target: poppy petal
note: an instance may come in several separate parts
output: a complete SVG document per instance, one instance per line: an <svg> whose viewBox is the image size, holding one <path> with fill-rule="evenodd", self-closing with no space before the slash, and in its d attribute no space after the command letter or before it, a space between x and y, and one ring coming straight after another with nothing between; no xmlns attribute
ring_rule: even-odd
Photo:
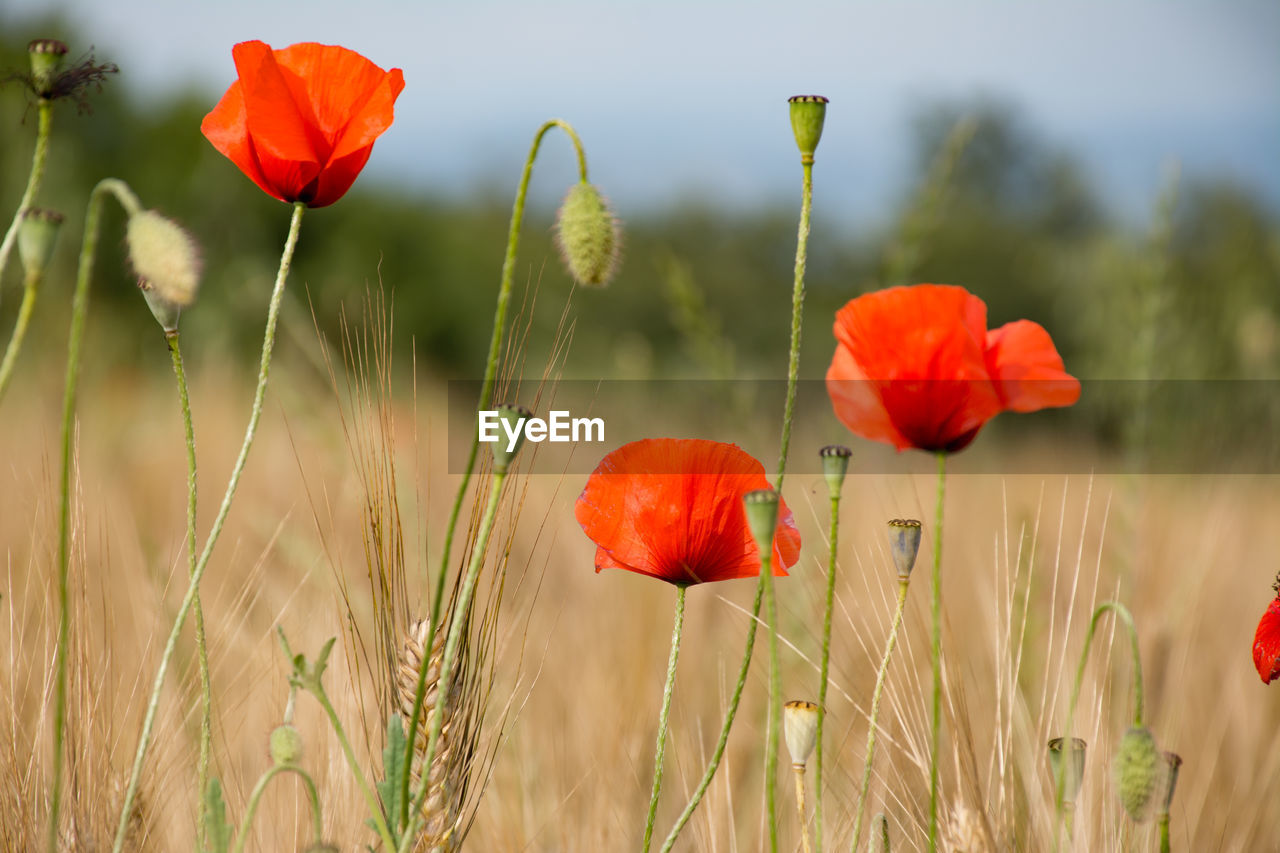
<svg viewBox="0 0 1280 853"><path fill-rule="evenodd" d="M1268 606L1257 627L1253 646L1253 658L1255 666L1264 684L1268 684L1280 676L1280 594Z"/></svg>
<svg viewBox="0 0 1280 853"><path fill-rule="evenodd" d="M217 150L229 159L248 177L266 193L280 200L285 200L266 178L262 171L249 138L244 99L240 81L233 83L213 110L203 118L201 125L201 132Z"/></svg>
<svg viewBox="0 0 1280 853"><path fill-rule="evenodd" d="M1018 412L1033 412L1044 408L1069 406L1078 401L1081 389L1079 381L1065 372L1063 362L1048 333L1041 325L1028 320L1019 320L989 331L986 340L986 362L1006 408Z"/></svg>

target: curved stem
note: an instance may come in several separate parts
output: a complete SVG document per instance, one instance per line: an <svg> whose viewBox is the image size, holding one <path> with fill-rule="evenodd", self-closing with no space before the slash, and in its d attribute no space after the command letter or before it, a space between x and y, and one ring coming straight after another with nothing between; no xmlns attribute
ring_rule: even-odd
<svg viewBox="0 0 1280 853"><path fill-rule="evenodd" d="M711 783L722 760L745 686L752 658L764 590L764 585L762 581L757 587L748 625L743 657L738 676L715 749L700 781L689 801L665 840L660 853L670 853L680 833L700 803Z"/></svg>
<svg viewBox="0 0 1280 853"><path fill-rule="evenodd" d="M515 265L526 203L527 192L535 162L544 136L552 129L558 127L568 135L575 149L581 181L587 181L587 167L584 148L576 132L569 123L559 119L550 119L540 126L535 135L524 166L513 205L492 330L478 410L488 409L492 402L499 354L515 271ZM445 533L440 565L431 598L428 637L435 637L440 623L444 591L455 531L475 466L479 447L478 431L473 437L464 471L451 510ZM426 668L422 668L419 675L411 717L407 724L408 732L405 757L406 767L411 760L413 748L421 722L421 708L424 699ZM406 774L401 800L407 810L408 778ZM407 813L402 813L400 821L407 819Z"/></svg>
<svg viewBox="0 0 1280 853"><path fill-rule="evenodd" d="M197 465L193 424L187 382L181 354L178 330L165 333L176 377L183 422L187 457L187 540L189 576L193 577L196 569ZM199 751L197 770L197 790L204 791L207 785L211 748L212 693L209 662L202 605L197 586L193 600L194 626L201 692L201 709ZM201 850L205 845L205 809L197 809L197 845Z"/></svg>
<svg viewBox="0 0 1280 853"><path fill-rule="evenodd" d="M3 292L3 275L16 240L23 216L34 203L44 176L52 127L52 101L42 98L37 103L38 119L36 140L33 154L32 165L27 184L13 219L0 244L0 293Z"/></svg>
<svg viewBox="0 0 1280 853"><path fill-rule="evenodd" d="M826 713L826 699L829 683L830 642L832 629L835 577L838 549L839 510L841 496L839 491L832 491L830 498L830 513L829 554L826 597L824 612L816 740L815 773L815 829L816 847L820 852L823 848L823 732Z"/></svg>
<svg viewBox="0 0 1280 853"><path fill-rule="evenodd" d="M42 273L27 276L24 288L24 294L12 336L4 354L3 361L0 361L0 400L2 400L12 375L17 356L22 347L43 278Z"/></svg>
<svg viewBox="0 0 1280 853"><path fill-rule="evenodd" d="M320 703L328 718L342 749L344 756L363 797L375 829L380 836L388 851L395 849L394 837L390 830L382 808L367 780L354 753L344 728L322 684L317 679L307 687Z"/></svg>
<svg viewBox="0 0 1280 853"><path fill-rule="evenodd" d="M933 853L937 850L938 818L939 757L941 725L941 566L946 457L946 453L940 450L937 454L937 490L933 564L931 580L931 659L933 674L931 727L929 851Z"/></svg>
<svg viewBox="0 0 1280 853"><path fill-rule="evenodd" d="M291 772L297 775L303 783L311 803L313 819L314 840L318 845L323 840L323 828L317 788L312 778L307 772L297 765L275 765L263 773L252 791L245 815L238 830L236 842L232 849L232 853L243 853L249 830L262 796L269 782L276 776L282 773Z"/></svg>
<svg viewBox="0 0 1280 853"><path fill-rule="evenodd" d="M448 634L442 655L437 684L437 695L432 714L427 743L422 763L423 768L431 768L443 727L445 709L448 705L453 679L453 671L466 627L470 623L467 618L497 512L507 470L494 470L491 479L490 494L467 572L451 615ZM406 853L412 846L420 813L430 787L430 773L424 770L421 781L421 787L414 797L399 850Z"/></svg>
<svg viewBox="0 0 1280 853"><path fill-rule="evenodd" d="M856 851L859 843L863 816L871 777L876 742L877 724L883 687L887 677L887 672L903 617L909 583L909 579L900 579L897 603L885 650L878 672L872 698L870 718L863 775L858 801L855 812L854 832L852 836L851 851Z"/></svg>
<svg viewBox="0 0 1280 853"><path fill-rule="evenodd" d="M672 697L685 610L686 586L678 583L671 647L659 718L655 757L654 777L644 833L642 849L647 853L650 849L662 781L670 705Z"/></svg>
<svg viewBox="0 0 1280 853"><path fill-rule="evenodd" d="M113 846L113 853L121 853L130 811L135 797L157 710L164 679L180 633L197 594L200 582L228 514L256 432L263 406L281 301L297 242L305 204L298 202L294 206L289 230L269 305L261 357L259 376L249 422L241 449L232 471L224 497L190 581L188 589L171 628L154 681Z"/></svg>
<svg viewBox="0 0 1280 853"><path fill-rule="evenodd" d="M763 555L761 571L764 578L766 618L769 629L769 653L770 663L769 686L769 702L766 735L765 774L765 796L771 853L776 853L778 848L777 831L776 795L779 733L780 727L780 678L777 627L777 610L772 573L772 554Z"/></svg>
<svg viewBox="0 0 1280 853"><path fill-rule="evenodd" d="M806 162L801 165L803 170L802 187L802 204L798 230L795 260L792 306L791 341L789 354L788 379L780 453L775 489L781 495L789 449L794 411L801 339L803 306L805 293L805 275L807 260L807 245L810 232L810 216L812 204L812 162Z"/></svg>

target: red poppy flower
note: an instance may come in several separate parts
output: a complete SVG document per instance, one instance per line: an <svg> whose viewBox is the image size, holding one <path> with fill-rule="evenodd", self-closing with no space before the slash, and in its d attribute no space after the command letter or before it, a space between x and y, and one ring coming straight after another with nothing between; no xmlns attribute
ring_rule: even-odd
<svg viewBox="0 0 1280 853"><path fill-rule="evenodd" d="M838 345L825 379L836 415L854 434L905 449L957 451L968 445L985 422L1004 410L1026 412L1076 403L1081 384L1067 373L1048 333L1036 323L1022 319L989 331L986 326L986 306L982 300L957 286L923 284L886 289L853 299L837 313L834 330Z"/></svg>
<svg viewBox="0 0 1280 853"><path fill-rule="evenodd" d="M368 160L376 138L392 124L394 103L404 85L401 69L383 70L356 52L337 46L301 43L276 51L259 40L234 45L233 56L239 77L203 121L200 129L214 146L269 195L286 202L302 201L310 207L324 207L338 200L348 190Z"/></svg>
<svg viewBox="0 0 1280 853"><path fill-rule="evenodd" d="M575 515L587 536L597 544L595 569L622 568L678 584L689 584L759 576L761 565L760 553L746 521L742 498L745 493L770 487L761 463L735 445L705 440L648 439L629 443L607 455L592 474L575 506ZM800 537L790 510L780 501L772 564L774 574L784 576L799 557Z"/></svg>
<svg viewBox="0 0 1280 853"><path fill-rule="evenodd" d="M1261 618L1256 631L1253 648L1253 659L1257 670L1264 683L1268 684L1280 676L1280 594L1276 595Z"/></svg>

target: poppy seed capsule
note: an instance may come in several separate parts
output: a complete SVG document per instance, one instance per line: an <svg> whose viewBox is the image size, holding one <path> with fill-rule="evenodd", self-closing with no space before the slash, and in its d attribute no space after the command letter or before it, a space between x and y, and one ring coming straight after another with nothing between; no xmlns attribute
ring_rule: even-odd
<svg viewBox="0 0 1280 853"><path fill-rule="evenodd" d="M1059 737L1048 741L1048 758L1053 781L1056 786L1060 777L1062 781L1061 798L1064 804L1074 803L1081 788L1085 763L1087 742L1080 738L1072 738L1070 751L1065 757L1064 767L1064 738Z"/></svg>
<svg viewBox="0 0 1280 853"><path fill-rule="evenodd" d="M17 238L19 255L28 280L38 280L43 274L51 259L58 232L64 217L55 211L33 208L24 211Z"/></svg>
<svg viewBox="0 0 1280 853"><path fill-rule="evenodd" d="M815 748L819 711L817 704L803 700L791 700L784 705L784 737L794 765L802 769Z"/></svg>
<svg viewBox="0 0 1280 853"><path fill-rule="evenodd" d="M291 725L285 724L278 727L271 732L269 741L271 757L275 765L296 765L301 758L303 745L301 736L298 730Z"/></svg>
<svg viewBox="0 0 1280 853"><path fill-rule="evenodd" d="M506 403L497 409L499 419L503 422L500 439L490 444L494 461L495 473L506 473L524 443L524 423L533 417L533 413L527 408ZM504 436L515 435L514 440L509 440Z"/></svg>
<svg viewBox="0 0 1280 853"><path fill-rule="evenodd" d="M776 491L768 488L746 492L742 498L749 527L762 556L772 553L772 545L777 524L779 497Z"/></svg>
<svg viewBox="0 0 1280 853"><path fill-rule="evenodd" d="M890 545L893 559L899 580L904 581L909 579L917 558L922 532L921 522L913 519L893 519L888 522Z"/></svg>
<svg viewBox="0 0 1280 853"><path fill-rule="evenodd" d="M32 74L31 84L37 95L43 98L51 94L53 90L53 84L60 70L64 58L69 49L63 42L53 39L37 39L29 43L28 50Z"/></svg>
<svg viewBox="0 0 1280 853"><path fill-rule="evenodd" d="M138 276L147 281L164 300L180 308L191 304L198 286L201 270L200 254L192 237L180 226L154 211L148 210L130 216L126 236L130 260Z"/></svg>
<svg viewBox="0 0 1280 853"><path fill-rule="evenodd" d="M818 95L800 95L789 98L791 123L796 142L802 156L802 163L813 164L814 154L821 138L825 119L826 106L829 102L828 98Z"/></svg>
<svg viewBox="0 0 1280 853"><path fill-rule="evenodd" d="M617 269L620 244L620 233L618 221L597 188L582 180L570 189L558 211L556 223L556 242L569 273L582 286L603 287L611 281Z"/></svg>
<svg viewBox="0 0 1280 853"><path fill-rule="evenodd" d="M852 452L850 448L840 445L829 445L822 447L819 451L822 464L824 477L827 484L830 496L834 498L839 496L843 482L846 476Z"/></svg>
<svg viewBox="0 0 1280 853"><path fill-rule="evenodd" d="M1154 737L1148 728L1129 728L1121 739L1113 767L1117 787L1122 805L1134 822L1142 822L1148 815L1158 790L1164 770L1164 763Z"/></svg>

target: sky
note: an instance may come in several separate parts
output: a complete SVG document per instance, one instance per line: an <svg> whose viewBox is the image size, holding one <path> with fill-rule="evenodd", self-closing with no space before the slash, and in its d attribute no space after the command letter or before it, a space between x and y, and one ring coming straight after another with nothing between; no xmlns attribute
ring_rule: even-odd
<svg viewBox="0 0 1280 853"><path fill-rule="evenodd" d="M995 96L1016 105L1043 138L1078 155L1113 210L1139 221L1150 211L1171 161L1188 177L1225 177L1253 188L1280 210L1280 4L1266 0L854 0L800 4L707 0L583 0L537 3L500 0L442 3L372 0L366 2L243 0L213 2L2 0L0 20L10 26L56 8L91 35L99 57L121 65L121 83L145 97L162 97L195 87L209 92L211 106L235 75L229 50L236 41L257 38L279 47L299 41L338 43L359 51L383 67L402 67L406 80L394 127L379 141L367 171L369 179L456 195L482 188L505 196L514 185L534 130L547 117L573 122L586 144L592 175L621 211L655 209L692 198L739 209L795 200L799 170L785 102L793 94L823 94L831 99L817 170L815 213L873 222L913 180L909 119L932 100ZM572 176L572 155L564 144L548 148L534 183L534 198L550 204Z"/></svg>

